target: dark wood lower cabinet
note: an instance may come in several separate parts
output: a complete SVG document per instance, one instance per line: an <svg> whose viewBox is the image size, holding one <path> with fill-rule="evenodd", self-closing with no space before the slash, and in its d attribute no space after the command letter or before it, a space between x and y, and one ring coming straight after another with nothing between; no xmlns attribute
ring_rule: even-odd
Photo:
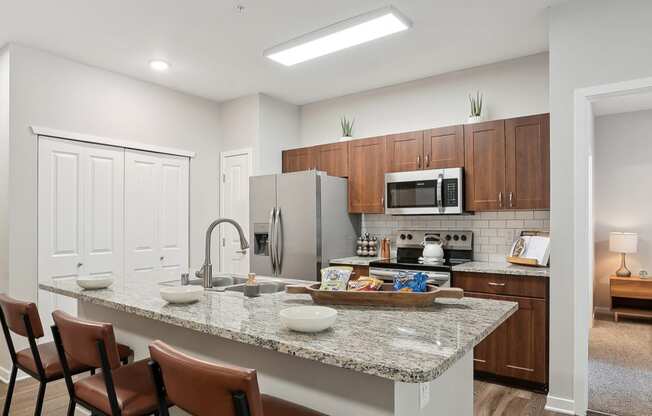
<svg viewBox="0 0 652 416"><path fill-rule="evenodd" d="M548 383L548 310L547 291L545 298L539 298L501 294L473 292L468 290L469 282L469 273L465 273L463 279L457 279L453 276L453 286L465 288L465 296L516 302L518 303L518 310L491 334L475 347L474 354L474 369L478 378L493 378L506 383L527 387L541 391L547 391ZM496 275L487 275L479 274L475 279L495 279ZM523 277L516 277L504 276L505 279L520 279ZM476 289L482 285L475 284Z"/></svg>

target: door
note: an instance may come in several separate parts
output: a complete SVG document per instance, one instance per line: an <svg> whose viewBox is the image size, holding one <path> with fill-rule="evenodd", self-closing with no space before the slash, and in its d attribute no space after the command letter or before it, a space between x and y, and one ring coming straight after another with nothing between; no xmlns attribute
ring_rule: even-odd
<svg viewBox="0 0 652 416"><path fill-rule="evenodd" d="M501 367L497 369L497 374L534 382L545 383L547 378L546 341L547 314L545 300L538 299L507 297L498 297L499 300L517 301L519 305L518 310L503 324L506 341L500 350L504 356L500 361Z"/></svg>
<svg viewBox="0 0 652 416"><path fill-rule="evenodd" d="M384 175L386 171L386 158L385 137L379 137L366 139L349 141L349 213L384 213Z"/></svg>
<svg viewBox="0 0 652 416"><path fill-rule="evenodd" d="M490 373L496 373L497 369L502 365L499 363L500 357L500 351L504 343L505 335L505 329L504 325L501 325L490 334L474 348L474 370ZM478 293L466 292L465 296L487 299L496 299L496 296Z"/></svg>
<svg viewBox="0 0 652 416"><path fill-rule="evenodd" d="M283 173L297 172L300 171L313 170L317 168L317 153L315 147L306 147L308 148L303 148L288 150L282 152L282 169Z"/></svg>
<svg viewBox="0 0 652 416"><path fill-rule="evenodd" d="M249 182L249 186L250 192L249 196L250 218L249 223L250 261L250 271L260 275L269 276L275 276L275 271L272 254L272 242L273 230L272 228L276 211L276 197L277 193L276 186L276 179L277 175L265 175L261 176L250 177Z"/></svg>
<svg viewBox="0 0 652 416"><path fill-rule="evenodd" d="M424 169L436 169L447 168L464 167L464 139L463 126L455 126L431 129L424 133Z"/></svg>
<svg viewBox="0 0 652 416"><path fill-rule="evenodd" d="M424 168L425 162L423 154L423 131L418 131L387 136L387 146L388 172L396 172L420 170Z"/></svg>
<svg viewBox="0 0 652 416"><path fill-rule="evenodd" d="M506 156L504 126L504 121L500 120L467 125L464 126L465 147L465 167L467 207L471 211L495 210L504 208L506 184Z"/></svg>
<svg viewBox="0 0 652 416"><path fill-rule="evenodd" d="M317 236L318 226L317 221L320 216L317 193L320 179L315 171L289 174L277 175L277 206L275 235L277 255L277 275L284 278L293 279L316 280L320 264L321 247L320 246L321 236Z"/></svg>
<svg viewBox="0 0 652 416"><path fill-rule="evenodd" d="M80 275L114 275L118 283L123 279L123 203L124 151L118 148L39 137L38 199L38 281L73 279ZM61 309L76 315L76 300L39 290L39 308L43 322L48 325L52 325L51 312L55 309Z"/></svg>
<svg viewBox="0 0 652 416"><path fill-rule="evenodd" d="M533 116L510 119L505 121L505 126L507 157L507 207L517 209L546 209L550 207L550 180L549 123L549 114L542 114Z"/></svg>
<svg viewBox="0 0 652 416"><path fill-rule="evenodd" d="M222 182L220 197L221 205L221 217L233 219L240 224L245 232L245 236L249 236L249 176L251 175L252 165L251 151L248 149L239 151L223 153L221 158ZM219 271L228 273L247 274L249 270L249 257L251 249L242 254L239 236L236 229L229 224L222 224L219 229L220 241L220 262Z"/></svg>
<svg viewBox="0 0 652 416"><path fill-rule="evenodd" d="M337 143L318 146L317 151L318 158L317 169L323 171L332 176L348 177L349 173L348 164L348 146L346 142L340 142L342 143Z"/></svg>
<svg viewBox="0 0 652 416"><path fill-rule="evenodd" d="M125 150L125 251L126 277L139 279L146 278L160 278L162 273L169 274L168 280L178 278L180 272L188 268L188 244L189 158L170 156L132 150Z"/></svg>
<svg viewBox="0 0 652 416"><path fill-rule="evenodd" d="M189 251L189 158L167 155L159 155L160 165L160 195L158 224L159 242L159 261L163 272L175 278L188 269Z"/></svg>

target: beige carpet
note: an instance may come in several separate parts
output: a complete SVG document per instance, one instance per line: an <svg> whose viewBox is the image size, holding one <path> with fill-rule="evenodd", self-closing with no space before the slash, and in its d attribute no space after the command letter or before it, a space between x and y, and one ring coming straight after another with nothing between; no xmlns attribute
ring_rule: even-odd
<svg viewBox="0 0 652 416"><path fill-rule="evenodd" d="M596 411L619 416L652 416L652 321L642 321L622 319L617 323L606 321L596 320L594 327L590 332L589 353L589 409Z"/></svg>

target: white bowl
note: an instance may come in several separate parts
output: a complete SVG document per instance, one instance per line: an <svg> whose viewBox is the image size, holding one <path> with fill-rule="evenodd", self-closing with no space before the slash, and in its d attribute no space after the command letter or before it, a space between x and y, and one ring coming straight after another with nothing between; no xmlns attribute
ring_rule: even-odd
<svg viewBox="0 0 652 416"><path fill-rule="evenodd" d="M160 295L166 302L177 304L185 304L199 301L203 297L204 289L202 286L190 285L189 286L167 287L162 287L160 290Z"/></svg>
<svg viewBox="0 0 652 416"><path fill-rule="evenodd" d="M114 281L114 277L112 276L95 277L87 276L81 276L76 278L76 283L81 287L88 290L103 289L109 287Z"/></svg>
<svg viewBox="0 0 652 416"><path fill-rule="evenodd" d="M317 332L325 330L332 326L336 320L337 316L337 310L328 307L316 306L298 306L284 309L279 313L282 324L292 330L302 332Z"/></svg>

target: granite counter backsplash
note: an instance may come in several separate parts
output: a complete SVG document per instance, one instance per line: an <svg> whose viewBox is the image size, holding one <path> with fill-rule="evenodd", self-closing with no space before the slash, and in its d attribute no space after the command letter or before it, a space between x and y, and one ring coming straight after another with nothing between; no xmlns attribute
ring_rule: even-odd
<svg viewBox="0 0 652 416"><path fill-rule="evenodd" d="M461 230L469 230L474 232L473 253L473 260L483 262L504 262L506 257L510 250L513 243L522 230L549 230L550 222L550 213L546 210L538 211L527 210L521 211L480 212L475 214L452 215L410 216L393 216L381 214L363 214L362 225L362 230L380 238L388 236L395 244L394 236L397 230L402 229Z"/></svg>
<svg viewBox="0 0 652 416"><path fill-rule="evenodd" d="M206 293L199 302L189 305L170 305L160 298L158 293L161 286L157 282L135 281L114 285L104 290L82 290L73 280L39 284L41 289L112 309L223 338L291 355L396 381L412 383L426 382L436 379L461 358L517 310L517 303L473 298L437 300L430 308L393 308L332 306L339 311L337 321L330 330L314 334L297 333L284 328L280 322L279 311L290 306L314 304L309 295L280 293L268 294L255 298L247 298L236 292Z"/></svg>

